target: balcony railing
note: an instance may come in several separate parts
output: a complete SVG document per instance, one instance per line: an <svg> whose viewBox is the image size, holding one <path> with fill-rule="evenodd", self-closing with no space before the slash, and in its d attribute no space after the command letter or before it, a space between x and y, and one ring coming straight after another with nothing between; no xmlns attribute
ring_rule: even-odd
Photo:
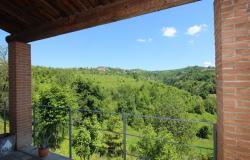
<svg viewBox="0 0 250 160"><path fill-rule="evenodd" d="M131 147L129 150L128 147L129 147L128 142L134 141L138 141L138 139L142 139L145 135L139 134L133 131L131 132L131 128L128 123L133 123L133 127L137 125L135 121L139 119L145 121L143 122L157 125L158 124L172 121L179 124L181 123L190 124L203 124L207 125L211 127L213 131L212 135L213 143L213 147L205 147L201 145L197 145L188 143L186 144L178 142L169 141L165 143L173 145L181 146L187 149L193 150L201 152L208 152L213 154L215 160L217 152L216 140L217 142L216 124L212 122L206 121L202 121L187 119L178 119L167 117L156 116L142 115L128 113L104 112L106 111L83 109L72 109L69 107L62 107L44 106L43 105L44 109L57 110L63 110L66 115L67 126L64 126L67 131L68 135L64 137L65 140L63 148L64 148L64 151L60 150L56 150L55 152L61 154L65 156L68 154L69 159L75 159L76 155L74 152L72 144L73 142L73 133L77 131L77 124L80 123L82 114L88 115L91 114L97 115L99 117L103 117L114 116L118 118L122 125L119 131L110 130L104 127L97 129L103 133L108 133L116 135L122 135L122 156L124 160L129 156L130 157L139 158L139 155L137 155L136 151L131 151ZM46 119L39 119L39 111L33 106L33 132L36 133L36 126L40 123L39 120L46 121ZM112 148L106 148L102 146L94 146L97 148L104 150L112 150ZM36 139L33 139L35 145L36 143ZM65 147L69 148L65 150Z"/></svg>
<svg viewBox="0 0 250 160"><path fill-rule="evenodd" d="M78 109L72 109L68 107L61 107L43 106L46 108L50 108L54 110L65 110L67 114L67 128L65 125L65 129L67 130L68 135L64 137L65 141L68 141L67 145L63 144L69 148L63 151L57 149L55 152L64 155L62 156L67 156L72 159L76 156L73 152L72 141L73 143L73 131L78 130L73 124L77 124L79 120L80 114L84 113L89 114L93 114L101 116L114 116L118 117L122 124L121 130L117 131L112 131L105 128L97 129L103 133L108 133L116 135L121 135L123 140L122 143L122 152L123 150L122 156L124 160L128 156L138 158L140 157L137 154L128 150L128 141L133 141L133 139L142 139L144 135L132 132L131 134L131 129L128 129L128 121L131 122L131 118L136 119L143 119L144 121L148 121L148 123L161 123L167 121L171 121L183 123L204 124L211 126L213 129L213 147L205 147L200 145L188 144L181 144L178 142L165 142L174 145L181 145L187 148L194 150L202 152L213 152L214 157L216 157L217 151L216 140L217 142L216 126L213 122L193 120L189 119L177 119L166 117L157 116L141 115L137 115L123 112L123 113L110 112L106 112L98 110ZM0 109L0 134L4 134L9 133L9 110L4 107ZM34 106L33 108L33 132L36 132L36 125L39 123L38 118L38 112ZM101 146L95 146L98 148L105 150L110 150L110 148L105 148ZM33 143L35 144L35 138ZM136 125L135 123L132 125Z"/></svg>

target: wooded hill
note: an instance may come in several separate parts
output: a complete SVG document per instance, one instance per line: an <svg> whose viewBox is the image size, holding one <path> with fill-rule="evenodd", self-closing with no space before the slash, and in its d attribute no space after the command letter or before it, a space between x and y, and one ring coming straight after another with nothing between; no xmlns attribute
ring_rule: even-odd
<svg viewBox="0 0 250 160"><path fill-rule="evenodd" d="M194 66L196 67L189 67L175 70L157 71L131 70L126 70L106 67L90 68L79 68L65 69L41 67L33 67L33 89L35 94L39 90L39 86L48 85L52 83L64 87L66 92L68 88L72 88L72 84L76 81L80 81L82 80L97 86L104 92L107 99L109 99L107 110L116 110L118 106L117 105L119 99L117 95L128 92L131 94L130 96L135 98L139 95L144 94L145 96L147 90L158 93L165 92L169 92L186 102L184 107L183 105L183 110L200 114L205 111L212 114L215 114L215 72L214 68L209 67L209 68ZM155 102L144 104L147 105L139 108L147 108ZM153 101L155 101L149 93L148 96ZM138 108L138 104L130 104L135 105L134 108ZM146 97L141 96L141 100ZM138 99L137 101L133 103L138 103ZM202 106L197 107L198 104ZM191 111L196 109L196 111Z"/></svg>
<svg viewBox="0 0 250 160"><path fill-rule="evenodd" d="M69 106L72 108L94 110L98 110L108 112L115 112L119 113L126 112L133 115L149 115L169 117L175 119L188 119L212 122L216 122L215 79L215 69L195 66L176 70L158 71L130 70L125 70L117 68L102 67L94 68L73 68L69 69L38 67L33 67L33 104L36 106L48 105L57 106ZM176 159L187 154L189 158L192 157L204 159L212 159L211 152L198 152L194 149L190 150L156 141L151 138L167 137L176 142L183 144L199 145L203 147L213 148L213 144L212 127L205 124L199 124L183 123L171 121L165 122L143 119L139 119L132 115L127 121L131 132L145 135L144 139L140 140L131 141L129 147L134 153L144 156L147 152L150 159L156 159L160 157L167 159ZM120 122L111 117L106 117L106 119L96 119L91 116L82 115L82 123L93 123L92 127L101 126L101 128L118 126L120 126ZM119 148L119 138L109 143L116 146L108 146L114 148ZM117 157L122 156L118 154L105 153L106 156ZM96 150L92 143L97 143L95 137L88 146L92 146L92 150ZM84 132L76 128L76 135L83 138L80 133ZM155 150L152 148L168 148L167 151ZM88 151L88 155L85 151L83 155L90 156ZM146 147L154 144L151 149ZM166 156L165 152L172 152ZM100 155L103 151L97 151ZM96 129L94 135L98 134ZM109 121L114 125L110 126ZM118 124L113 124L114 120ZM87 135L93 133L86 132ZM104 141L101 145L105 145Z"/></svg>
<svg viewBox="0 0 250 160"><path fill-rule="evenodd" d="M177 119L188 119L212 122L216 122L215 79L215 72L214 68L195 67L189 67L175 70L157 71L133 70L126 70L115 68L104 67L92 68L73 68L65 69L34 66L32 69L32 99L33 107L37 107L42 121L46 118L49 125L59 126L67 124L65 113L41 108L45 105L56 106L67 106L73 109L84 109L119 113L126 112L132 115L147 115L162 116ZM194 149L189 149L178 146L164 143L166 140L188 145L200 145L204 147L213 147L212 132L211 126L204 124L199 124L183 123L172 121L165 122L145 119L139 119L135 116L131 116L127 120L128 129L132 132L144 135L144 138L131 141L128 140L129 150L135 153L140 157L146 156L151 159L169 159L176 160L184 155L192 159L192 157L203 159L212 159L211 153L206 152L198 152ZM121 157L121 152L112 153L97 149L94 144L110 148L121 148L121 137L107 136L95 128L105 128L114 131L121 129L120 121L113 117L99 117L95 114L81 114L80 124L74 125L73 130L74 136L73 141L75 158L85 158L98 155L108 157ZM58 143L55 148L61 153L65 153L60 149L69 148L61 145L65 143L61 140L57 140ZM88 143L84 144L78 143L86 140L88 136ZM159 138L163 141L159 141L153 140ZM82 150L83 144L87 150ZM104 137L112 137L108 139Z"/></svg>

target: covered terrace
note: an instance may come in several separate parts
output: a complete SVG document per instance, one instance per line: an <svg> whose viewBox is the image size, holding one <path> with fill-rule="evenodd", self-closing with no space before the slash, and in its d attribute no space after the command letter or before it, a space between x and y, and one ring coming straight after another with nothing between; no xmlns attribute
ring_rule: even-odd
<svg viewBox="0 0 250 160"><path fill-rule="evenodd" d="M20 150L32 144L32 133L31 70L31 46L32 42L83 29L145 14L197 1L195 0L63 0L59 1L45 0L2 0L0 3L0 28L10 34L6 37L9 47L9 98L10 120L10 133L16 136L16 149ZM217 159L222 160L250 160L250 57L250 0L214 0L215 25L217 92L217 112L218 116L217 127L218 142Z"/></svg>

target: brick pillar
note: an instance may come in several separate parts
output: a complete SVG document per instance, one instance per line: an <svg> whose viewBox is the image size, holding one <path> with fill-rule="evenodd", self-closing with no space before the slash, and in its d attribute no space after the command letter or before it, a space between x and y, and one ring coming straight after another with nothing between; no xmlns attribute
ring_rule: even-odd
<svg viewBox="0 0 250 160"><path fill-rule="evenodd" d="M217 122L218 136L218 160L250 160L250 0L214 0L215 18L215 32L216 54L216 65L217 87L217 110L218 118Z"/></svg>
<svg viewBox="0 0 250 160"><path fill-rule="evenodd" d="M31 60L30 45L25 43L19 42L9 42L9 98L10 120L10 133L16 135L17 141L17 145L15 146L19 149L26 146L31 145L32 139L32 109L31 104L32 106L31 97Z"/></svg>

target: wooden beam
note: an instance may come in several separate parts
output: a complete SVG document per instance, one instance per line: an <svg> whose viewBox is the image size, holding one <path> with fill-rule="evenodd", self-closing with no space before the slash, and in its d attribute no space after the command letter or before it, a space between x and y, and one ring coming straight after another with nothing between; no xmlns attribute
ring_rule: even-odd
<svg viewBox="0 0 250 160"><path fill-rule="evenodd" d="M8 22L2 19L0 19L0 29L2 29L7 32L12 33L14 33L18 31L18 29L16 27L15 28L13 24L11 24Z"/></svg>
<svg viewBox="0 0 250 160"><path fill-rule="evenodd" d="M25 26L24 25L22 22L18 21L14 18L9 16L9 15L4 12L1 12L1 9L0 12L0 29L2 29L7 32L12 33L18 33L23 30Z"/></svg>
<svg viewBox="0 0 250 160"><path fill-rule="evenodd" d="M106 5L110 3L110 1L108 0L100 0L100 2L102 5Z"/></svg>
<svg viewBox="0 0 250 160"><path fill-rule="evenodd" d="M29 25L34 24L32 23L37 22L39 21L33 18L35 17L33 17L27 13L22 11L22 9L17 7L18 6L13 5L10 1L2 1L0 4L0 9L5 12L9 14L9 15L26 24Z"/></svg>
<svg viewBox="0 0 250 160"><path fill-rule="evenodd" d="M75 3L74 4L78 6L79 10L79 12L86 11L89 9L79 0L75 0L71 2Z"/></svg>
<svg viewBox="0 0 250 160"><path fill-rule="evenodd" d="M51 13L53 16L58 17L60 16L60 13L49 3L45 0L39 0L37 1L33 1L36 3L41 4L39 5L43 6L48 9L49 13Z"/></svg>
<svg viewBox="0 0 250 160"><path fill-rule="evenodd" d="M24 31L20 33L8 36L6 39L7 42L16 40L24 42L30 42L59 35L91 27L112 22L144 14L164 9L181 5L197 1L199 0L119 0L109 5L96 7L88 11L69 16L65 18L62 18L50 23L40 25Z"/></svg>
<svg viewBox="0 0 250 160"><path fill-rule="evenodd" d="M29 21L28 23L26 19L25 19L16 12L13 10L12 10L7 7L2 3L0 3L0 10L3 11L8 14L14 18L15 18L20 21L26 23L24 24L29 24Z"/></svg>

